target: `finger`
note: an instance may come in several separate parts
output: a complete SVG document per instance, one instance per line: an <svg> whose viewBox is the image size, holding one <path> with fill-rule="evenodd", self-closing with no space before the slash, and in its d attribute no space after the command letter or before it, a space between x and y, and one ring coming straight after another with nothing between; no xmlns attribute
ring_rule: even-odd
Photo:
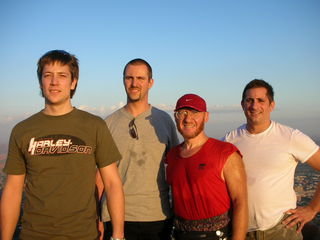
<svg viewBox="0 0 320 240"><path fill-rule="evenodd" d="M282 221L282 224L286 225L292 222L294 222L294 220L299 216L294 215L296 214L291 214L291 215L287 217L287 218Z"/></svg>
<svg viewBox="0 0 320 240"><path fill-rule="evenodd" d="M286 211L285 214L290 214L288 215L296 213L297 209L290 209Z"/></svg>
<svg viewBox="0 0 320 240"><path fill-rule="evenodd" d="M289 222L284 226L287 228L291 228L295 226L298 222L299 221L296 220Z"/></svg>
<svg viewBox="0 0 320 240"><path fill-rule="evenodd" d="M298 224L298 228L296 232L299 233L301 232L305 224L303 221L302 223Z"/></svg>
<svg viewBox="0 0 320 240"><path fill-rule="evenodd" d="M303 220L303 217L297 214L292 214L292 215L288 217L288 218L284 220L283 224L286 225L287 228L291 228L295 226L296 224L300 224L301 222L305 222L303 223L307 222Z"/></svg>

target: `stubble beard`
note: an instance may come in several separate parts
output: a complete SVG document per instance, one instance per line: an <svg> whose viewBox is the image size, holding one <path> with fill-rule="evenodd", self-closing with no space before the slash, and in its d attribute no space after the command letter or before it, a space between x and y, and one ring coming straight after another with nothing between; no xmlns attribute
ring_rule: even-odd
<svg viewBox="0 0 320 240"><path fill-rule="evenodd" d="M179 133L182 135L185 140L191 139L197 137L203 130L204 132L204 127L205 123L203 120L201 123L195 131L194 133L188 134L183 133L182 129L179 126L178 129Z"/></svg>
<svg viewBox="0 0 320 240"><path fill-rule="evenodd" d="M141 95L139 95L139 96L134 98L132 97L128 94L127 97L129 102L137 102L141 99Z"/></svg>

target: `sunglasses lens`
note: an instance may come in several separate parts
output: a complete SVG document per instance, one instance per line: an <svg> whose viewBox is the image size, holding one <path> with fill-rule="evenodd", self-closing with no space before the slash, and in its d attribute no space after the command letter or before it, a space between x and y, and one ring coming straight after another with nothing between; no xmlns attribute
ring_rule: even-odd
<svg viewBox="0 0 320 240"><path fill-rule="evenodd" d="M134 122L134 118L131 122L130 120L129 127L129 132L131 137L135 139L138 139L138 136L136 126Z"/></svg>

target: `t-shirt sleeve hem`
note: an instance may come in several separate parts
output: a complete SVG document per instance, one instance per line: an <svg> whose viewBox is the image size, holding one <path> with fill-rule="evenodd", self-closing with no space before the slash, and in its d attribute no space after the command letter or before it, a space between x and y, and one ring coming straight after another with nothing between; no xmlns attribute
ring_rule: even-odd
<svg viewBox="0 0 320 240"><path fill-rule="evenodd" d="M319 150L319 146L317 146L313 151L302 160L300 161L303 163L307 162L311 156L312 156Z"/></svg>
<svg viewBox="0 0 320 240"><path fill-rule="evenodd" d="M97 164L98 169L99 168L103 168L108 166L115 162L122 160L121 159L121 157L117 157L119 158L115 158L111 161L100 164Z"/></svg>
<svg viewBox="0 0 320 240"><path fill-rule="evenodd" d="M7 174L10 175L23 175L27 173L24 171L15 171L9 170L4 168L2 171Z"/></svg>

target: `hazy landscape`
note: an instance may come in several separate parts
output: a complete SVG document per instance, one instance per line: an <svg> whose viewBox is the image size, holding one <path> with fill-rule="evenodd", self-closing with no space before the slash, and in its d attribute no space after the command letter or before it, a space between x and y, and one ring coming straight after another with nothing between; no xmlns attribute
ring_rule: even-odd
<svg viewBox="0 0 320 240"><path fill-rule="evenodd" d="M295 185L294 187L296 191L298 200L298 205L305 205L309 203L311 199L320 180L320 173L314 170L307 164L299 164L296 170L295 179ZM1 168L0 177L0 192L1 194L5 179L5 175L2 171L6 160L7 152L7 144L0 144L0 170ZM318 214L316 218L311 222L316 226L320 229L320 214ZM320 138L312 138L320 145Z"/></svg>

